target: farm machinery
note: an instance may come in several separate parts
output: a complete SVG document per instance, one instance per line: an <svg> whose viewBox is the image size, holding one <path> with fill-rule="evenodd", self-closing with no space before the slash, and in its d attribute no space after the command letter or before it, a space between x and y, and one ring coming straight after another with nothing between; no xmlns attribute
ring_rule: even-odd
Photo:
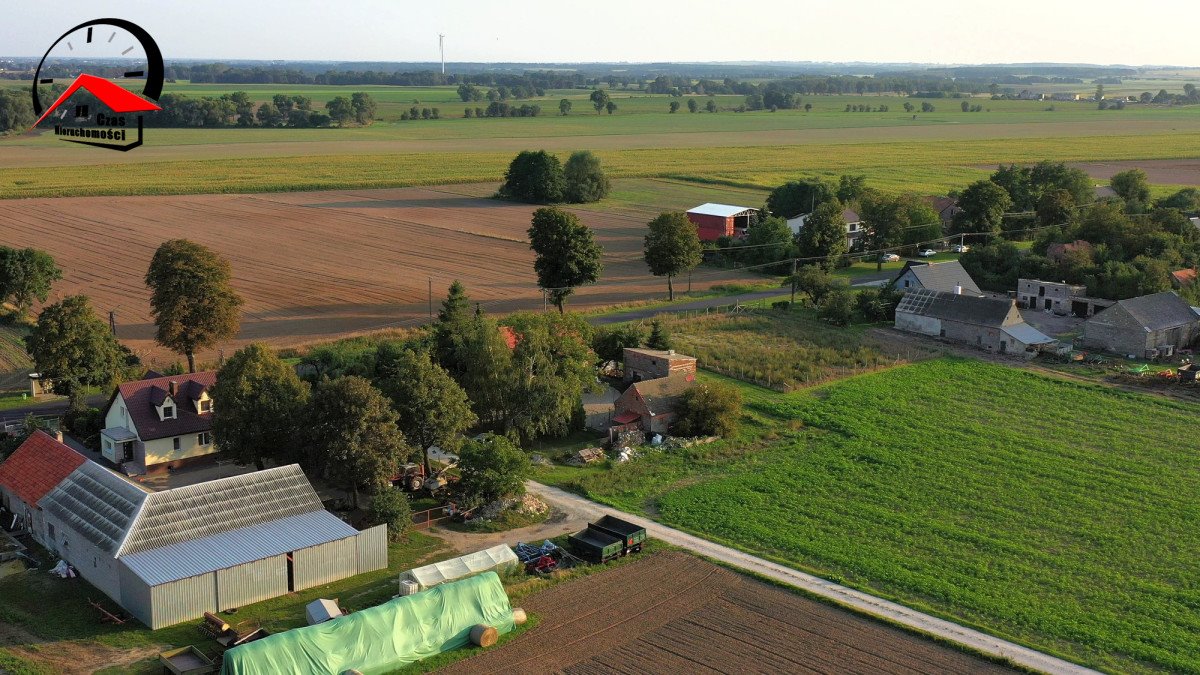
<svg viewBox="0 0 1200 675"><path fill-rule="evenodd" d="M424 491L435 497L444 496L448 486L458 478L448 472L457 466L458 461L453 461L427 474L424 465L420 463L411 463L402 465L397 473L392 479L392 484L412 493Z"/></svg>

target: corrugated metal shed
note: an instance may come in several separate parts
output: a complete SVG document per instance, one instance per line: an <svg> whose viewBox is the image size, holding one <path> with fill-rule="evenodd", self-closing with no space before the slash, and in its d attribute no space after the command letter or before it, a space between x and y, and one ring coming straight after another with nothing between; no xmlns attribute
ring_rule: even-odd
<svg viewBox="0 0 1200 675"><path fill-rule="evenodd" d="M226 569L218 570L216 574L218 607L221 611L244 606L267 599L288 593L287 562L285 554Z"/></svg>
<svg viewBox="0 0 1200 675"><path fill-rule="evenodd" d="M230 568L260 559L308 548L329 542L355 536L359 532L329 512L320 510L185 541L167 546L125 555L120 558L130 570L149 585L153 586L222 569Z"/></svg>
<svg viewBox="0 0 1200 675"><path fill-rule="evenodd" d="M294 464L155 493L147 498L141 514L117 554L122 556L176 544L300 514L323 511L323 507L315 491L298 465Z"/></svg>
<svg viewBox="0 0 1200 675"><path fill-rule="evenodd" d="M41 507L69 526L106 553L115 555L139 509L149 495L145 490L95 463L89 461L82 464L41 500Z"/></svg>
<svg viewBox="0 0 1200 675"><path fill-rule="evenodd" d="M338 541L333 541L320 545L298 550L293 553L293 566L294 590L299 591L351 576L358 572L357 538L352 537Z"/></svg>
<svg viewBox="0 0 1200 675"><path fill-rule="evenodd" d="M179 580L150 588L152 622L149 626L154 629L171 625L201 616L206 612L217 612L216 580L213 572L203 575Z"/></svg>
<svg viewBox="0 0 1200 675"><path fill-rule="evenodd" d="M380 525L358 533L357 537L358 551L358 572L362 573L386 568L388 564L388 548L387 529L385 525Z"/></svg>

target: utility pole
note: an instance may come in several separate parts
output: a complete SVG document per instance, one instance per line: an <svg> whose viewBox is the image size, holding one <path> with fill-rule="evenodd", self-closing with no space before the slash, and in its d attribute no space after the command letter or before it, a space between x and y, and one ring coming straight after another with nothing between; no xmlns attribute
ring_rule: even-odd
<svg viewBox="0 0 1200 675"><path fill-rule="evenodd" d="M794 306L795 302L796 288L796 281L797 267L798 263L795 257L792 261L791 277L790 279L791 295L790 306Z"/></svg>
<svg viewBox="0 0 1200 675"><path fill-rule="evenodd" d="M432 324L433 321L433 313L432 290L432 278L430 275L428 278L428 309L429 319Z"/></svg>
<svg viewBox="0 0 1200 675"><path fill-rule="evenodd" d="M115 311L109 311L109 322L111 334L116 337L116 332Z"/></svg>
<svg viewBox="0 0 1200 675"><path fill-rule="evenodd" d="M445 72L444 42L445 34L439 34L439 49L441 57L441 72L444 76Z"/></svg>

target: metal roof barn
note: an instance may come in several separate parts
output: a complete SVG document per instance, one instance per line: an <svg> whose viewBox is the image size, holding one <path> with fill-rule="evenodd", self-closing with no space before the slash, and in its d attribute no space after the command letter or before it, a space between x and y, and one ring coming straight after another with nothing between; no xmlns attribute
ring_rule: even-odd
<svg viewBox="0 0 1200 675"><path fill-rule="evenodd" d="M44 543L94 586L153 629L323 584L387 566L386 526L380 526L359 532L324 509L315 491L298 465L285 466L160 492L149 492L95 462L85 461L60 479L39 502L45 517Z"/></svg>

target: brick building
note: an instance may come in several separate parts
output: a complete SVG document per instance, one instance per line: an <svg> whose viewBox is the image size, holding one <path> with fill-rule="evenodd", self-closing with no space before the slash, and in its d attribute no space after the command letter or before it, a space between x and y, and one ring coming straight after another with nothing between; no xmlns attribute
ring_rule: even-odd
<svg viewBox="0 0 1200 675"><path fill-rule="evenodd" d="M623 352L624 370L624 379L625 383L663 378L676 373L695 373L697 368L697 361L695 357L679 354L672 350L659 350L639 348L624 348Z"/></svg>

